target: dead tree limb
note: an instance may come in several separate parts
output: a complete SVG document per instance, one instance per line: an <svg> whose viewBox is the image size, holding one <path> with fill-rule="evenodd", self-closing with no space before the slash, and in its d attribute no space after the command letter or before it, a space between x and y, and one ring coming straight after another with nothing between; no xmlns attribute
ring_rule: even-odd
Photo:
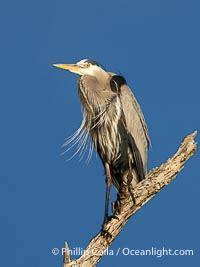
<svg viewBox="0 0 200 267"><path fill-rule="evenodd" d="M152 169L147 175L146 179L137 184L133 191L135 198L135 206L133 206L129 198L124 201L120 213L116 216L119 218L112 218L106 225L106 229L110 235L102 235L100 231L90 242L86 249L85 253L81 257L75 261L71 261L70 258L69 253L66 252L64 256L64 267L70 267L68 266L79 267L87 267L96 266L97 262L101 259L103 253L112 243L127 222L130 217L134 214L145 204L157 193L165 186L169 184L183 168L185 163L196 151L197 146L194 140L197 132L195 132L185 137L181 145L176 153L164 163L160 167Z"/></svg>

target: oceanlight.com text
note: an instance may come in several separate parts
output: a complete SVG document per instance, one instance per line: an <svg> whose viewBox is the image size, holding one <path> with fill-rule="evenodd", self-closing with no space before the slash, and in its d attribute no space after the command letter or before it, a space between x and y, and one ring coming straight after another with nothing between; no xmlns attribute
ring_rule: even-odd
<svg viewBox="0 0 200 267"><path fill-rule="evenodd" d="M53 255L57 255L60 254L65 255L63 254L67 252L72 256L90 255L94 255L103 256L101 255L114 256L122 255L125 256L151 256L159 258L166 256L194 256L194 251L193 249L173 248L164 248L166 247L158 248L154 247L142 249L128 248L128 247L113 249L107 249L103 251L102 250L94 249L90 249L84 250L84 249L80 247L76 247L68 250L65 248L60 248L62 249L57 248L53 248L51 251Z"/></svg>

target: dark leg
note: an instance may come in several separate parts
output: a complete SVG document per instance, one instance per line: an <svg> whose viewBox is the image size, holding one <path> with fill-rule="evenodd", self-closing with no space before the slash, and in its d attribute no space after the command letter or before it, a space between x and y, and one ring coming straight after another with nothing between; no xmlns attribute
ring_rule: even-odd
<svg viewBox="0 0 200 267"><path fill-rule="evenodd" d="M131 168L131 162L129 158L129 172L127 178L127 182L128 190L133 202L134 205L135 203L135 199L133 193L133 188L131 183L133 178L133 176Z"/></svg>
<svg viewBox="0 0 200 267"><path fill-rule="evenodd" d="M103 224L104 224L108 221L109 217L108 215L109 205L110 196L111 182L111 177L110 168L108 163L105 163L105 167L106 179L106 191L105 206L104 220Z"/></svg>

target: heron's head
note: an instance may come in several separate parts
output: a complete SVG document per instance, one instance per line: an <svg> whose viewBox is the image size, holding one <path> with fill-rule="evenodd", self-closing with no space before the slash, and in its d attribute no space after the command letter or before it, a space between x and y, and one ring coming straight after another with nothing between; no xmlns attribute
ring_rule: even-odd
<svg viewBox="0 0 200 267"><path fill-rule="evenodd" d="M53 66L54 66L61 69L65 70L81 75L81 76L84 75L94 76L94 77L98 76L98 74L104 73L106 72L102 66L97 62L92 60L87 59L83 59L75 64L53 64Z"/></svg>

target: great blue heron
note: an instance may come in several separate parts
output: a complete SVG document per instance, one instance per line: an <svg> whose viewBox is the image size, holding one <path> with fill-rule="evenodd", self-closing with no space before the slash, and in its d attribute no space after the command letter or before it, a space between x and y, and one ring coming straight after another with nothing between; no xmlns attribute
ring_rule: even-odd
<svg viewBox="0 0 200 267"><path fill-rule="evenodd" d="M145 178L147 162L148 147L150 142L147 128L143 114L135 97L129 88L124 77L120 75L108 72L96 61L86 59L74 64L54 64L54 66L80 75L78 82L78 89L80 98L83 108L83 126L90 134L94 145L104 165L106 177L106 195L105 204L104 223L108 221L108 214L111 183L119 192L124 181L133 200L132 190L138 182Z"/></svg>

